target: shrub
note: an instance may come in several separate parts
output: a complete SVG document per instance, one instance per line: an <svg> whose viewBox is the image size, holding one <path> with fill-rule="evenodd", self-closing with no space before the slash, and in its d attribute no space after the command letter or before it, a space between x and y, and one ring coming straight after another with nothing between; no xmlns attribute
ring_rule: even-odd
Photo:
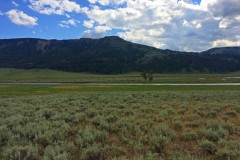
<svg viewBox="0 0 240 160"><path fill-rule="evenodd" d="M214 110L210 110L207 114L207 117L211 118L215 118L217 116L218 112Z"/></svg>
<svg viewBox="0 0 240 160"><path fill-rule="evenodd" d="M25 128L25 132L23 129L23 132L28 139L29 136L27 135L34 135L35 139L36 142L45 146L51 143L62 141L63 141L65 137L70 131L70 127L65 121L61 121L51 122L45 121L47 122L39 123L36 127L36 124L34 123L30 123L28 127L27 125ZM29 134L26 134L27 133Z"/></svg>
<svg viewBox="0 0 240 160"><path fill-rule="evenodd" d="M215 142L219 140L219 135L216 133L218 132L216 132L211 129L208 129L203 131L203 135L209 140Z"/></svg>
<svg viewBox="0 0 240 160"><path fill-rule="evenodd" d="M174 160L197 160L199 159L191 155L176 155L171 159Z"/></svg>
<svg viewBox="0 0 240 160"><path fill-rule="evenodd" d="M104 140L105 142L107 136L107 132L101 131L98 130L91 127L87 127L87 128L84 129L86 130L81 130L81 128L78 132L77 139L77 144L81 146L82 147L87 147L88 145L92 145L93 143L98 142L104 143Z"/></svg>
<svg viewBox="0 0 240 160"><path fill-rule="evenodd" d="M182 137L183 140L185 141L196 140L197 136L197 134L196 133L191 131L187 131Z"/></svg>
<svg viewBox="0 0 240 160"><path fill-rule="evenodd" d="M232 109L238 113L240 113L240 106L236 106Z"/></svg>
<svg viewBox="0 0 240 160"><path fill-rule="evenodd" d="M112 129L111 128L109 122L106 121L103 116L95 116L97 117L93 118L91 122L98 128L108 130Z"/></svg>
<svg viewBox="0 0 240 160"><path fill-rule="evenodd" d="M201 123L201 121L199 120L194 120L192 121L187 123L186 126L189 127L198 127Z"/></svg>
<svg viewBox="0 0 240 160"><path fill-rule="evenodd" d="M52 145L50 145L45 148L44 155L44 160L64 160L69 159L69 155L70 151L74 149L74 144L72 143L66 142L62 142L60 143L56 143Z"/></svg>
<svg viewBox="0 0 240 160"><path fill-rule="evenodd" d="M10 134L6 126L0 126L0 147L1 145L1 144L5 144L8 140L10 137L10 135L8 134Z"/></svg>
<svg viewBox="0 0 240 160"><path fill-rule="evenodd" d="M76 123L77 123L81 122L85 120L85 115L86 117L85 113L79 112L81 113L75 113L74 116L73 122Z"/></svg>
<svg viewBox="0 0 240 160"><path fill-rule="evenodd" d="M114 144L110 145L112 146L108 145L106 147L106 154L111 154L111 157L120 157L124 155L126 155L127 151L127 148L121 147Z"/></svg>
<svg viewBox="0 0 240 160"><path fill-rule="evenodd" d="M106 149L102 146L95 144L92 145L87 147L83 149L82 154L82 160L103 160L104 158L104 154Z"/></svg>
<svg viewBox="0 0 240 160"><path fill-rule="evenodd" d="M204 140L200 142L198 143L200 144L198 144L200 148L204 151L208 153L213 154L216 152L216 147L214 143L208 140Z"/></svg>
<svg viewBox="0 0 240 160"><path fill-rule="evenodd" d="M3 155L4 159L9 160L40 160L40 155L38 153L38 147L34 145L30 144L32 145L20 146L8 146L6 150L4 150Z"/></svg>
<svg viewBox="0 0 240 160"><path fill-rule="evenodd" d="M219 130L220 126L221 127L219 122L217 121L209 121L206 126L207 129L211 129L215 131L218 130Z"/></svg>
<svg viewBox="0 0 240 160"><path fill-rule="evenodd" d="M222 127L222 128L226 130L231 134L235 133L236 129L234 125L234 124L231 123L231 122L227 122L223 124Z"/></svg>
<svg viewBox="0 0 240 160"><path fill-rule="evenodd" d="M216 154L219 160L235 160L239 159L240 155L240 142L236 141L232 141L222 140L220 141L219 141L218 145L219 149L217 150Z"/></svg>
<svg viewBox="0 0 240 160"><path fill-rule="evenodd" d="M161 135L157 136L155 136L151 137L149 144L152 151L154 152L161 153L164 149L164 148L169 141L170 140L166 137Z"/></svg>
<svg viewBox="0 0 240 160"><path fill-rule="evenodd" d="M94 108L89 108L89 109L85 111L85 112L87 116L87 117L92 118L98 115L98 110Z"/></svg>
<svg viewBox="0 0 240 160"><path fill-rule="evenodd" d="M133 146L134 150L141 153L145 153L146 151L146 150L144 146L141 142L133 142Z"/></svg>
<svg viewBox="0 0 240 160"><path fill-rule="evenodd" d="M116 122L117 118L118 117L114 114L108 116L107 115L106 120L110 123Z"/></svg>
<svg viewBox="0 0 240 160"><path fill-rule="evenodd" d="M12 115L12 116L6 118L5 121L6 126L10 129L14 128L17 124L18 125L22 126L27 124L28 123L28 119L22 115L17 113L16 115Z"/></svg>
<svg viewBox="0 0 240 160"><path fill-rule="evenodd" d="M159 155L158 153L147 152L146 155L142 156L144 155L136 156L131 158L123 157L115 157L112 159L110 160L156 160Z"/></svg>
<svg viewBox="0 0 240 160"><path fill-rule="evenodd" d="M159 155L158 153L147 152L142 159L143 160L156 160ZM139 158L141 157L137 158L135 159L137 160L141 159Z"/></svg>
<svg viewBox="0 0 240 160"><path fill-rule="evenodd" d="M178 120L173 123L174 129L179 130L183 129L182 128L182 122L179 120Z"/></svg>
<svg viewBox="0 0 240 160"><path fill-rule="evenodd" d="M174 131L170 129L167 125L163 125L159 127L158 127L156 131L157 131L157 135L160 135L166 137L171 140L173 140L176 136Z"/></svg>
<svg viewBox="0 0 240 160"><path fill-rule="evenodd" d="M230 116L232 117L237 115L237 112L233 110L226 112L225 115Z"/></svg>
<svg viewBox="0 0 240 160"><path fill-rule="evenodd" d="M202 132L205 137L206 138L211 141L215 142L222 138L226 137L228 134L229 133L225 130L221 128L217 130L209 129L205 130Z"/></svg>
<svg viewBox="0 0 240 160"><path fill-rule="evenodd" d="M46 120L50 119L53 115L53 112L50 110L43 110L45 111L41 111L43 112L42 115Z"/></svg>

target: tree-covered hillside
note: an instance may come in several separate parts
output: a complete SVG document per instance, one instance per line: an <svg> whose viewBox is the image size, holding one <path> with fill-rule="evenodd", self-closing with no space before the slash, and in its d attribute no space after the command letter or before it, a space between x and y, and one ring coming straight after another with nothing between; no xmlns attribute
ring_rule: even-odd
<svg viewBox="0 0 240 160"><path fill-rule="evenodd" d="M228 72L240 70L240 54L232 54L232 49L227 47L224 51L224 54L210 54L211 50L206 53L194 53L180 52L168 50L162 50L126 41L118 37L113 36L111 37L107 37L100 39L85 39L87 38L72 40L54 40L32 39L14 39L0 40L0 67L27 68L42 68L69 71L80 72L103 73L108 74L113 73L115 74L136 71L149 71L161 73L190 72ZM239 51L240 47L236 47L233 51Z"/></svg>

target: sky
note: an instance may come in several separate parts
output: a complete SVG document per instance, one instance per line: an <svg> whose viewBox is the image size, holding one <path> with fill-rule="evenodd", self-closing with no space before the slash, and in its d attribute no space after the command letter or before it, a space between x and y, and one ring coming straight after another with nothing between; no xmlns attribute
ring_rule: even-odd
<svg viewBox="0 0 240 160"><path fill-rule="evenodd" d="M0 39L19 38L65 39L92 38L101 38L105 36L118 36L129 41L163 49L169 49L181 51L202 51L213 47L236 46L240 46L240 0L0 0Z"/></svg>

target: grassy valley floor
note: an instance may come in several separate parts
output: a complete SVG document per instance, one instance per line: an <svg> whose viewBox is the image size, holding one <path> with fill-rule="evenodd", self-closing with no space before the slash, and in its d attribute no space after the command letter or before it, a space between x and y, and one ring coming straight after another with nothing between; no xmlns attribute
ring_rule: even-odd
<svg viewBox="0 0 240 160"><path fill-rule="evenodd" d="M77 73L58 71L54 70L38 69L32 69L26 70L22 69L0 68L0 82L60 82L81 83L240 83L240 72L229 73L223 74L205 74L201 73L201 74L196 73L168 74L153 74L153 80L150 82L147 81L145 82L142 76L140 74L142 73L132 73L113 75L104 75L84 73Z"/></svg>

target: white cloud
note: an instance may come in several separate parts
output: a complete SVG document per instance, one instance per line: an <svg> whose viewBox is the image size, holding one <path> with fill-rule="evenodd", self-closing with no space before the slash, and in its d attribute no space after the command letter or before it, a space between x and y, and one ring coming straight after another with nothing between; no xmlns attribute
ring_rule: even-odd
<svg viewBox="0 0 240 160"><path fill-rule="evenodd" d="M20 5L14 1L12 1L12 4L16 7L18 7Z"/></svg>
<svg viewBox="0 0 240 160"><path fill-rule="evenodd" d="M14 9L12 10L11 10L7 12L6 13L7 17L11 20L11 22L17 25L27 26L28 27L32 27L37 25L37 19L36 17L32 17L28 15L21 11Z"/></svg>
<svg viewBox="0 0 240 160"><path fill-rule="evenodd" d="M83 25L88 28L93 28L94 24L94 21L93 20L87 21L84 20L84 21Z"/></svg>
<svg viewBox="0 0 240 160"><path fill-rule="evenodd" d="M124 3L128 0L87 0L92 4L96 4L97 3L103 6L110 5L110 4L113 5L119 5Z"/></svg>
<svg viewBox="0 0 240 160"><path fill-rule="evenodd" d="M111 30L111 28L107 26L98 26L93 29L97 32L105 32L109 30Z"/></svg>
<svg viewBox="0 0 240 160"><path fill-rule="evenodd" d="M110 27L106 26L97 26L92 30L87 30L83 32L82 37L87 38L100 38L106 36L106 32L112 30Z"/></svg>
<svg viewBox="0 0 240 160"><path fill-rule="evenodd" d="M238 27L238 32L240 32L240 5L239 0L227 0L229 1L223 0L219 0L215 3L213 3L208 6L209 10L216 19L219 19L219 28L224 29L237 29Z"/></svg>
<svg viewBox="0 0 240 160"><path fill-rule="evenodd" d="M194 21L188 22L185 18L182 24L184 27L191 27L198 28L198 29L202 27L202 26L201 22L197 20L192 20Z"/></svg>
<svg viewBox="0 0 240 160"><path fill-rule="evenodd" d="M3 15L5 14L0 11L0 16Z"/></svg>
<svg viewBox="0 0 240 160"><path fill-rule="evenodd" d="M221 20L219 24L219 28L226 29L236 28L240 28L240 16L237 17L237 16L233 18L225 18Z"/></svg>
<svg viewBox="0 0 240 160"><path fill-rule="evenodd" d="M68 18L70 18L72 17L68 14L66 14L64 15Z"/></svg>
<svg viewBox="0 0 240 160"><path fill-rule="evenodd" d="M57 24L61 27L66 28L70 28L70 26L75 26L76 27L78 23L81 23L79 21L72 19L70 19L66 21L61 21L60 24Z"/></svg>
<svg viewBox="0 0 240 160"><path fill-rule="evenodd" d="M133 31L122 32L117 35L121 37L124 39L129 40L135 43L145 44L146 45L152 46L158 48L165 48L166 46L165 44L160 42L157 37L158 36L162 33L159 33L164 31L162 30L150 30L143 29L139 30Z"/></svg>
<svg viewBox="0 0 240 160"><path fill-rule="evenodd" d="M227 39L220 39L222 40L217 40L213 42L212 43L212 47L217 47L232 46L240 46L240 41L231 41Z"/></svg>
<svg viewBox="0 0 240 160"><path fill-rule="evenodd" d="M178 50L201 51L212 47L212 43L218 40L225 39L235 42L239 42L240 40L235 37L240 33L240 19L239 0L202 0L200 4L195 5L197 1L191 0L160 0L123 0L119 1L115 0L88 0L92 5L92 7L82 10L90 20L85 22L84 26L90 28L94 26L88 23L91 21L95 23L94 25L107 26L113 29L123 30L117 34L127 40L134 42L162 48L166 48ZM86 31L83 35L87 34L94 37L93 33L96 33L95 29ZM103 36L106 34L98 34L97 38L101 35ZM110 6L108 7L100 7L102 6Z"/></svg>
<svg viewBox="0 0 240 160"><path fill-rule="evenodd" d="M208 8L212 14L216 17L229 17L233 16L240 15L240 5L239 0L218 0L216 1L214 2L216 3L212 3L208 5Z"/></svg>
<svg viewBox="0 0 240 160"><path fill-rule="evenodd" d="M45 14L50 15L50 14L65 15L63 14L74 12L79 13L81 12L81 8L80 5L75 2L67 0L29 0L30 2L30 3L29 7L33 10L42 14Z"/></svg>
<svg viewBox="0 0 240 160"><path fill-rule="evenodd" d="M110 1L108 0L89 0L90 3L94 4L98 2L99 4L104 5L109 5L110 3Z"/></svg>

